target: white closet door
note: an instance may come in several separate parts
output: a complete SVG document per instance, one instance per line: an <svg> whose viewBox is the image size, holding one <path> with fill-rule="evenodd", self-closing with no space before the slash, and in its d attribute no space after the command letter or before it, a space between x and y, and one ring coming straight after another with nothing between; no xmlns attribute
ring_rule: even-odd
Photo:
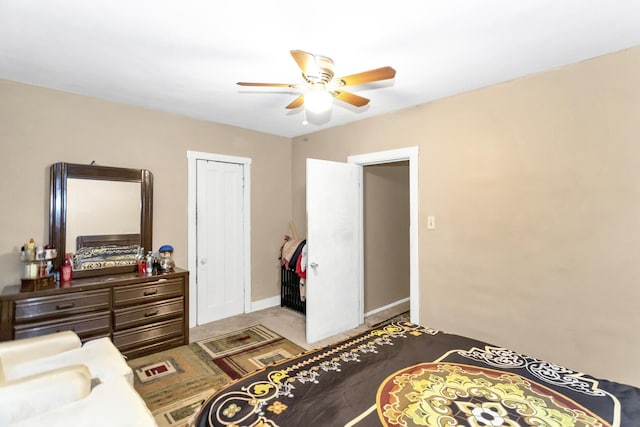
<svg viewBox="0 0 640 427"><path fill-rule="evenodd" d="M244 288L242 256L243 228L243 164L201 160L197 160L197 205L196 209L197 223L197 324L202 324L239 314L244 313Z"/></svg>

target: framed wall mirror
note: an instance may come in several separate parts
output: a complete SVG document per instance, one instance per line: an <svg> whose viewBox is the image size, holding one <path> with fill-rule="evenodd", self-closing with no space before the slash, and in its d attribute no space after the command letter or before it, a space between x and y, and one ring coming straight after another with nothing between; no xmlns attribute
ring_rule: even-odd
<svg viewBox="0 0 640 427"><path fill-rule="evenodd" d="M65 163L55 163L50 170L50 205L49 238L51 244L56 248L58 253L53 265L57 270L63 262L66 253L74 253L91 248L95 252L99 249L139 246L148 251L152 250L152 226L153 176L148 170ZM112 262L85 262L82 267L74 267L73 277L86 277L135 271L135 264L122 265Z"/></svg>

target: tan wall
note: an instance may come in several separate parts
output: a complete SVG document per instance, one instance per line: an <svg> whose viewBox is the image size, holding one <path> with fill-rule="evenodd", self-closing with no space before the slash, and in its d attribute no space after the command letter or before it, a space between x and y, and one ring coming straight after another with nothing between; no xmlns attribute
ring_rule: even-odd
<svg viewBox="0 0 640 427"><path fill-rule="evenodd" d="M419 185L420 323L451 332L469 335L600 376L640 386L640 373L636 361L640 348L640 285L640 139L640 47L391 114L293 139L293 176L305 176L305 157L344 161L350 155L419 145ZM296 180L292 188L293 218L300 230L305 230L304 201L304 180ZM436 230L426 230L426 215L436 215Z"/></svg>
<svg viewBox="0 0 640 427"><path fill-rule="evenodd" d="M253 301L279 294L278 249L284 234L288 232L288 221L290 217L290 193L281 189L291 181L291 143L289 139L241 129L46 89L0 79L0 130L2 161L0 172L0 218L2 225L0 236L0 288L20 282L19 247L32 236L39 243L48 241L48 169L53 162L66 162L87 164L94 160L101 165L149 169L154 175L154 249L165 243L174 245L176 262L179 267L187 268L188 233L187 212L187 150L230 155L251 158L252 297Z"/></svg>
<svg viewBox="0 0 640 427"><path fill-rule="evenodd" d="M409 166L407 161L376 165L371 165L363 167L364 271L364 312L366 313L409 297L409 267Z"/></svg>
<svg viewBox="0 0 640 427"><path fill-rule="evenodd" d="M0 80L0 136L3 166L0 170L0 221L0 287L19 282L18 249L29 236L41 241L47 240L48 166L60 161L151 169L155 177L154 243L173 243L178 266L187 266L187 149L252 158L252 251L253 301L278 294L277 248L289 227L281 222L292 214L300 235L306 228L304 180L294 180L290 196L281 191L283 182L292 182L291 176L305 176L305 157L344 161L350 155L419 145L420 241L420 316L422 324L479 338L597 375L640 386L640 371L635 366L635 356L640 350L640 300L638 250L640 243L640 182L638 178L640 121L640 47L623 52L398 112L294 139L293 150L288 139ZM437 215L437 230L426 230L426 215Z"/></svg>

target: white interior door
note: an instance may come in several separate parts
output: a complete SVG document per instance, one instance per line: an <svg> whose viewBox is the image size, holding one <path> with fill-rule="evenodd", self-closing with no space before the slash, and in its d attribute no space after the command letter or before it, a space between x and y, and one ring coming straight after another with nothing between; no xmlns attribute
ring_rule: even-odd
<svg viewBox="0 0 640 427"><path fill-rule="evenodd" d="M203 160L197 160L197 202L196 211L197 235L197 325L243 313L244 309L243 252L242 248L243 236L243 164Z"/></svg>
<svg viewBox="0 0 640 427"><path fill-rule="evenodd" d="M362 310L360 306L361 295L360 264L359 258L361 239L361 229L359 221L359 194L361 169L359 165L312 159L307 159L307 239L308 261L306 288L306 341L312 343L356 327L360 324Z"/></svg>

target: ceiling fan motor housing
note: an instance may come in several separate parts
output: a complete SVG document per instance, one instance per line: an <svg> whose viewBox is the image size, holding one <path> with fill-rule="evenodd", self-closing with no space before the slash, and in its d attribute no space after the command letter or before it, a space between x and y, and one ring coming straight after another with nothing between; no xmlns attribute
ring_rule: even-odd
<svg viewBox="0 0 640 427"><path fill-rule="evenodd" d="M317 66L317 70L307 70L307 73L302 73L304 80L313 85L317 84L321 84L326 85L333 79L334 75L334 62L328 57L319 55L315 55L315 61Z"/></svg>

